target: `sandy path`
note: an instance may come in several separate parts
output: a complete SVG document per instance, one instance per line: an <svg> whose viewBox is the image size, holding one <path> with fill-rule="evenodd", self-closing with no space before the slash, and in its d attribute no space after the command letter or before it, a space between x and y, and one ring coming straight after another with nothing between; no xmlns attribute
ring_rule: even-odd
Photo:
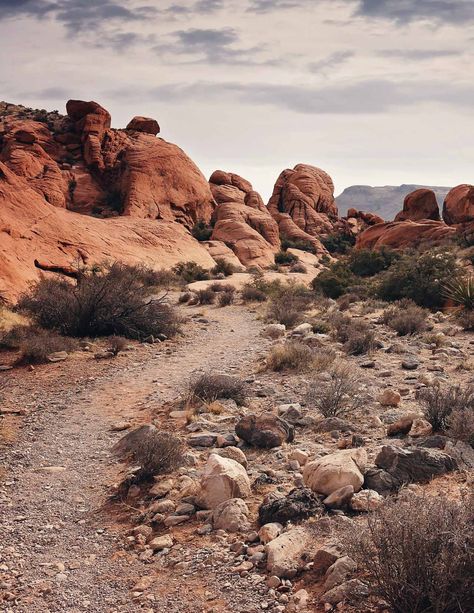
<svg viewBox="0 0 474 613"><path fill-rule="evenodd" d="M49 380L43 392L33 377L14 375L6 396L7 404L27 407L33 411L27 416L18 443L12 448L3 449L0 461L5 470L0 483L0 577L1 611L44 613L51 611L102 612L147 610L154 611L200 611L194 595L177 585L180 596L173 597L173 603L156 601L137 606L131 601L130 589L138 578L145 574L143 564L123 550L123 534L100 512L115 470L109 455L110 448L121 435L111 431L112 424L124 419L139 423L147 420L148 411L177 396L190 373L196 369L249 373L262 344L256 341L261 325L252 314L241 307L209 310L209 323L196 320L187 327L186 338L166 350L161 346L149 347L101 367L98 374L81 371L81 367L67 362L57 366L58 381Z"/></svg>

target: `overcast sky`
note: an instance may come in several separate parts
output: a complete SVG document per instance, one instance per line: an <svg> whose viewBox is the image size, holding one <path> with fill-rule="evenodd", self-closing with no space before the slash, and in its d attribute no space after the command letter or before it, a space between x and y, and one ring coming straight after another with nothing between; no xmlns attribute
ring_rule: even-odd
<svg viewBox="0 0 474 613"><path fill-rule="evenodd" d="M280 171L301 162L320 166L333 176L338 191L351 184L379 185L408 183L453 185L474 180L474 0L0 0L0 99L30 106L64 111L67 98L94 99L110 110L114 127L124 127L133 115L147 115L159 120L164 138L179 145L190 155L207 176L216 168L243 174L267 198Z"/></svg>

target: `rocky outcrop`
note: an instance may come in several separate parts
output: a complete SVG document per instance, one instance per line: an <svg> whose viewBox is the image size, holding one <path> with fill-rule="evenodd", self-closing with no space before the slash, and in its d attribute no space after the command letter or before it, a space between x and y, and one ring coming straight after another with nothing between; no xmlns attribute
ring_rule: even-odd
<svg viewBox="0 0 474 613"><path fill-rule="evenodd" d="M209 269L215 263L205 248L191 237L182 225L168 221L145 220L122 217L111 219L100 219L76 213L52 206L23 178L18 176L4 164L0 162L0 292L13 299L33 281L38 279L42 270L71 270L77 263L89 265L109 261L119 260L128 263L142 263L154 268L168 268L181 261L193 260Z"/></svg>
<svg viewBox="0 0 474 613"><path fill-rule="evenodd" d="M331 233L333 229L333 223L337 220L338 212L334 197L334 185L330 175L318 168L303 164L299 164L293 169L284 170L280 175L275 185L272 196L268 204L269 211L275 217L279 214L288 214L299 228L313 237Z"/></svg>
<svg viewBox="0 0 474 613"><path fill-rule="evenodd" d="M450 190L445 199L443 207L443 219L448 224L462 224L474 221L474 185L462 184Z"/></svg>
<svg viewBox="0 0 474 613"><path fill-rule="evenodd" d="M215 171L210 178L210 188L217 205L213 215L214 228L211 241L220 241L232 249L239 261L246 265L268 266L274 263L274 255L280 246L280 239L278 226L265 206L259 194L254 191L250 183L238 175L221 171Z"/></svg>
<svg viewBox="0 0 474 613"><path fill-rule="evenodd" d="M440 221L425 220L416 222L408 220L407 221L386 223L373 226L365 230L357 237L356 248L375 249L382 247L389 247L394 249L409 248L413 248L423 244L434 246L443 244L447 242L455 236L457 232L456 228L447 225Z"/></svg>
<svg viewBox="0 0 474 613"><path fill-rule="evenodd" d="M157 121L154 119L141 116L135 116L128 124L126 129L146 133L155 136L160 132L160 127Z"/></svg>
<svg viewBox="0 0 474 613"><path fill-rule="evenodd" d="M435 193L429 189L418 189L406 196L403 206L403 210L397 214L394 221L402 221L409 220L414 221L429 220L440 221L440 213Z"/></svg>

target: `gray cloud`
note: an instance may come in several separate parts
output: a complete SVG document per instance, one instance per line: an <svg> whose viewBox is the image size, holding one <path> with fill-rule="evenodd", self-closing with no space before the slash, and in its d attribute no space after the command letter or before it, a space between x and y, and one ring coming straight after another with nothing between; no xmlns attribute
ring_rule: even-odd
<svg viewBox="0 0 474 613"><path fill-rule="evenodd" d="M309 70L314 73L322 73L324 74L327 70L331 70L342 64L346 62L356 54L353 51L348 50L342 51L335 52L324 58L320 60L315 62L311 62L308 66Z"/></svg>
<svg viewBox="0 0 474 613"><path fill-rule="evenodd" d="M249 48L240 48L235 46L241 41L238 32L232 28L212 29L201 29L194 28L186 30L182 30L171 33L169 42L162 43L154 47L155 51L174 63L176 62L176 56L189 56L188 63L200 63L244 65L276 65L278 60L258 61L257 56L264 50L264 46L256 46Z"/></svg>
<svg viewBox="0 0 474 613"><path fill-rule="evenodd" d="M224 8L225 4L225 0L198 0L191 5L188 5L175 3L164 9L161 9L161 13L166 16L177 17L184 15L188 16L198 14L210 15Z"/></svg>
<svg viewBox="0 0 474 613"><path fill-rule="evenodd" d="M358 0L358 6L356 10L356 14L368 17L384 18L402 23L407 23L413 21L425 20L437 23L450 23L461 24L467 21L474 21L474 2L471 0ZM355 0L347 0L352 3Z"/></svg>
<svg viewBox="0 0 474 613"><path fill-rule="evenodd" d="M465 86L457 85L446 87L446 83L432 80L413 82L404 81L394 82L382 79L373 79L352 84L332 85L318 87L266 84L246 84L235 82L218 83L201 81L189 84L180 83L163 85L146 91L135 93L123 90L106 93L110 95L124 97L129 99L145 97L152 100L156 99L165 102L179 103L183 101L196 100L203 102L229 100L252 105L268 106L305 114L374 114L388 112L404 107L410 107L425 103L432 103L471 110L474 105L474 85Z"/></svg>
<svg viewBox="0 0 474 613"><path fill-rule="evenodd" d="M131 6L128 0L0 0L0 19L27 16L39 18L50 17L61 23L72 33L77 33L84 30L101 30L106 21L115 21L128 23L132 22L144 21L157 14L157 10L151 6Z"/></svg>
<svg viewBox="0 0 474 613"><path fill-rule="evenodd" d="M397 58L420 61L449 57L457 57L462 55L464 51L458 50L449 50L427 49L385 49L377 51L377 54L384 57Z"/></svg>
<svg viewBox="0 0 474 613"><path fill-rule="evenodd" d="M248 9L249 12L264 13L272 12L278 10L301 8L305 6L310 6L313 4L313 0L251 0Z"/></svg>

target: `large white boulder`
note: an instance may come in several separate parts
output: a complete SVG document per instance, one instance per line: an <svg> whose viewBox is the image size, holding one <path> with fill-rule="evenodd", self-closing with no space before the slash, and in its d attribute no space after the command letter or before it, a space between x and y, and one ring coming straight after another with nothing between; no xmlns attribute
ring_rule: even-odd
<svg viewBox="0 0 474 613"><path fill-rule="evenodd" d="M364 482L364 478L363 474L365 470L367 462L367 454L364 448L356 448L336 452L311 462L306 465L303 472L304 483L315 492L328 496L335 491L345 486L352 485L356 493L360 490Z"/></svg>
<svg viewBox="0 0 474 613"><path fill-rule="evenodd" d="M219 456L215 454L211 454L207 461L201 478L200 485L199 504L206 509L213 509L225 501L234 498L245 498L249 496L251 492L250 487L250 480L244 467L239 463L232 459Z"/></svg>

